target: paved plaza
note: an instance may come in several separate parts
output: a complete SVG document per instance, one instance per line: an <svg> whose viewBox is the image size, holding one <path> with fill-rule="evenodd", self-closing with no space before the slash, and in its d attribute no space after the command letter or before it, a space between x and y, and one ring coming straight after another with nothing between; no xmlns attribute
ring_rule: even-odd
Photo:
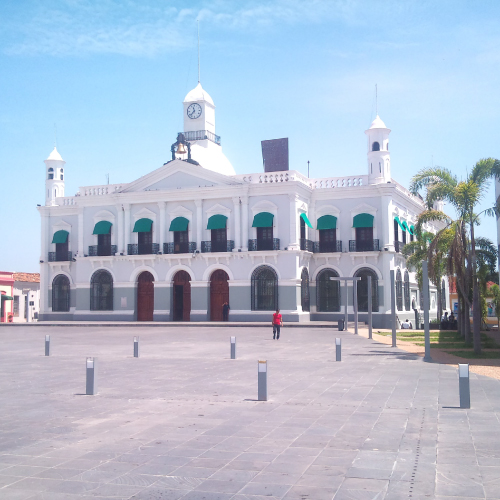
<svg viewBox="0 0 500 500"><path fill-rule="evenodd" d="M421 357L349 333L327 328L283 328L281 340L273 342L271 327L208 327L190 324L177 327L21 326L0 328L0 500L45 499L49 500L118 499L153 500L301 500L500 499L500 381L471 373L471 410L459 409L458 376L456 367L423 362ZM85 357L98 357L97 396L85 395ZM257 401L257 360L268 360L269 401ZM229 336L237 336L237 360L230 360ZM342 362L335 362L335 337L342 338ZM44 335L51 334L51 357L44 357ZM140 335L140 358L133 358L133 338Z"/></svg>

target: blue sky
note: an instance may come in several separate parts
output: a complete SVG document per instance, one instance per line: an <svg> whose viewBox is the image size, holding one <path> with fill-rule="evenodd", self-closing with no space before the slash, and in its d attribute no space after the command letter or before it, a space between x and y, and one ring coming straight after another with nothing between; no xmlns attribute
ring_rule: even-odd
<svg viewBox="0 0 500 500"><path fill-rule="evenodd" d="M80 186L106 183L106 173L112 183L129 182L169 161L170 147L182 125L182 99L197 83L197 18L201 27L201 83L216 102L216 131L222 138L223 149L238 173L259 172L262 167L260 140L290 137L290 168L306 173L309 159L312 178L367 173L365 131L375 116L375 88L378 84L378 112L390 130L392 177L405 186L420 168L438 164L463 177L479 158L500 157L499 125L500 107L500 3L496 1L376 1L323 0L211 1L176 2L139 0L4 0L0 6L0 147L2 164L0 270L38 272L40 219L35 205L44 203L44 160L53 148L55 123L58 150L66 161L66 195L74 195ZM479 233L496 241L496 223L490 218L481 224ZM485 207L493 204L493 188L483 202Z"/></svg>

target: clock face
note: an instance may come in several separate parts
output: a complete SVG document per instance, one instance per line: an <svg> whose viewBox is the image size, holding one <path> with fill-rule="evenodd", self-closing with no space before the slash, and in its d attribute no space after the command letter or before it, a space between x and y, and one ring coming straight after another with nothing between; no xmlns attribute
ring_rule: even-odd
<svg viewBox="0 0 500 500"><path fill-rule="evenodd" d="M192 103L187 109L187 116L191 119L195 119L200 117L202 113L202 107L197 103Z"/></svg>

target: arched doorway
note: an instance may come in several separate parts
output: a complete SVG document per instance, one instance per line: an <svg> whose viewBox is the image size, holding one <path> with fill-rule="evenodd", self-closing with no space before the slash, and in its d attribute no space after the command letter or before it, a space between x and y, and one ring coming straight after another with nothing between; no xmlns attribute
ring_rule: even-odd
<svg viewBox="0 0 500 500"><path fill-rule="evenodd" d="M367 268L360 268L355 274L356 277L360 277L361 279L358 283L357 295L358 299L358 312L368 312L368 276L371 276L372 280L372 312L378 312L379 307L378 300L378 277L374 270Z"/></svg>
<svg viewBox="0 0 500 500"><path fill-rule="evenodd" d="M174 275L173 286L173 321L190 321L191 299L190 276L186 271L179 271Z"/></svg>
<svg viewBox="0 0 500 500"><path fill-rule="evenodd" d="M222 270L217 270L212 273L210 280L210 321L223 321L223 314L222 307L225 302L229 303L229 286L228 282L229 278L228 274Z"/></svg>
<svg viewBox="0 0 500 500"><path fill-rule="evenodd" d="M137 299L137 321L153 321L154 303L154 277L150 272L144 271L138 276Z"/></svg>
<svg viewBox="0 0 500 500"><path fill-rule="evenodd" d="M307 268L303 268L301 275L301 303L302 311L306 312L310 312L310 301L309 278L309 274Z"/></svg>

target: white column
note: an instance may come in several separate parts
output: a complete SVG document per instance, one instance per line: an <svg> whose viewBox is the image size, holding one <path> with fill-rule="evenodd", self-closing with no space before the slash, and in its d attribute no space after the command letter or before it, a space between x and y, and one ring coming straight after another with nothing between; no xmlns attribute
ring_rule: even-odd
<svg viewBox="0 0 500 500"><path fill-rule="evenodd" d="M297 197L294 193L289 195L290 205L289 211L290 215L290 238L288 246L288 250L295 250L300 248L297 241L297 212L296 205Z"/></svg>
<svg viewBox="0 0 500 500"><path fill-rule="evenodd" d="M241 222L240 205L240 201L239 197L233 198L234 212L234 230L235 232L234 237L235 245L235 249L241 248Z"/></svg>
<svg viewBox="0 0 500 500"><path fill-rule="evenodd" d="M78 245L77 247L79 257L83 257L85 253L84 252L84 227L83 208L82 206L79 210L78 215Z"/></svg>
<svg viewBox="0 0 500 500"><path fill-rule="evenodd" d="M315 212L316 205L315 200L311 200L311 201L308 208L308 217L313 227L313 229L309 228L308 232L309 236L309 240L316 241L316 228L317 224Z"/></svg>
<svg viewBox="0 0 500 500"><path fill-rule="evenodd" d="M241 198L242 204L241 208L242 212L242 251L248 251L248 239L250 238L249 233L250 233L249 222L248 196L244 196Z"/></svg>
<svg viewBox="0 0 500 500"><path fill-rule="evenodd" d="M124 227L124 254L127 255L128 251L128 244L130 243L131 231L132 229L130 225L130 204L125 204L123 205L124 209L125 222Z"/></svg>
<svg viewBox="0 0 500 500"><path fill-rule="evenodd" d="M197 212L196 236L197 249L201 251L202 234L203 226L202 207L203 201L199 199L195 200L195 201Z"/></svg>
<svg viewBox="0 0 500 500"><path fill-rule="evenodd" d="M116 242L117 246L117 254L124 253L123 242L123 238L124 222L123 220L124 216L124 212L121 204L116 206L117 214L117 238Z"/></svg>
<svg viewBox="0 0 500 500"><path fill-rule="evenodd" d="M46 313L48 310L48 302L49 286L48 275L49 265L47 265L49 248L49 224L50 220L49 215L44 214L43 209L40 211L41 219L41 254L40 259L43 263L40 264L40 313Z"/></svg>
<svg viewBox="0 0 500 500"><path fill-rule="evenodd" d="M160 201L162 202L158 202L158 204L160 211L160 220L159 225L160 223L159 232L159 240L160 252L163 253L163 248L165 240L166 210L166 202L164 201Z"/></svg>
<svg viewBox="0 0 500 500"><path fill-rule="evenodd" d="M394 226L392 218L392 200L390 196L383 196L382 201L381 228L377 235L379 242L380 248L388 247L390 251L394 249Z"/></svg>

